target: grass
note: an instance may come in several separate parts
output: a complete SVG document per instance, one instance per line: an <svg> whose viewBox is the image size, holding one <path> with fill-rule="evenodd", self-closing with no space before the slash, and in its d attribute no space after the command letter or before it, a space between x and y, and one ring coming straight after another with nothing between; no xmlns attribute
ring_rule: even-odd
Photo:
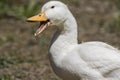
<svg viewBox="0 0 120 80"><path fill-rule="evenodd" d="M8 55L1 55L0 58L0 68L8 68L12 65L17 64L15 63L20 63L20 59L17 59L15 56L16 52L12 51L11 52L10 51Z"/></svg>
<svg viewBox="0 0 120 80"><path fill-rule="evenodd" d="M46 39L48 38L42 37L39 39L38 38L39 45L43 46L47 45L49 41Z"/></svg>
<svg viewBox="0 0 120 80"><path fill-rule="evenodd" d="M110 32L108 33L116 33L119 37L120 35L120 10L119 12L120 8L120 0L111 0L112 3L114 3L114 6L115 4L118 10L117 14L115 14L115 16L109 26L108 28L107 26L107 30Z"/></svg>
<svg viewBox="0 0 120 80"><path fill-rule="evenodd" d="M115 4L119 10L120 8L120 0L111 0L114 4L115 2Z"/></svg>
<svg viewBox="0 0 120 80"><path fill-rule="evenodd" d="M114 1L116 5L119 10L117 18L115 18L114 23L112 26L114 26L113 31L117 32L120 36L120 0L114 0Z"/></svg>
<svg viewBox="0 0 120 80"><path fill-rule="evenodd" d="M8 74L6 75L7 74L4 74L0 75L0 80L13 80L12 76Z"/></svg>
<svg viewBox="0 0 120 80"><path fill-rule="evenodd" d="M109 26L107 29L108 29L109 33L116 33L119 37L120 35L120 16L116 17L118 18L113 19L113 21Z"/></svg>
<svg viewBox="0 0 120 80"><path fill-rule="evenodd" d="M10 17L10 16L19 18L20 19L25 19L25 18L35 14L35 13L39 11L40 7L40 5L38 5L37 1L31 0L29 0L27 5L22 4L20 5L13 3L15 4L11 5L10 6L11 2L7 0L1 0L0 3L0 11L1 9L0 13L0 17L6 17L4 16Z"/></svg>
<svg viewBox="0 0 120 80"><path fill-rule="evenodd" d="M22 5L18 6L20 8L15 7L15 9L14 10L18 17L24 19L34 14L39 11L39 7L40 8L36 1L32 0L29 1L27 6L20 6Z"/></svg>

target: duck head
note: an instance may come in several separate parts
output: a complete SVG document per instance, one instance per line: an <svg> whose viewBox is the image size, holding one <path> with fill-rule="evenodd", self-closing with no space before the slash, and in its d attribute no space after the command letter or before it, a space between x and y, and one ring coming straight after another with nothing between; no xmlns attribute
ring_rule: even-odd
<svg viewBox="0 0 120 80"><path fill-rule="evenodd" d="M35 36L39 35L41 33L47 28L54 25L56 26L60 26L61 25L65 23L63 22L65 22L67 18L68 10L67 6L63 3L59 1L52 1L48 2L44 5L43 6L41 10L41 14L40 12L39 14L34 16L27 19L27 21L34 22L40 22L40 26L39 27L35 33Z"/></svg>

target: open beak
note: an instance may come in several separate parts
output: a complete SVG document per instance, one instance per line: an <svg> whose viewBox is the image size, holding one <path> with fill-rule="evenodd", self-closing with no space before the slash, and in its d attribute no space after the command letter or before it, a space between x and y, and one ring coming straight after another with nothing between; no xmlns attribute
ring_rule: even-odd
<svg viewBox="0 0 120 80"><path fill-rule="evenodd" d="M39 27L35 33L35 36L37 36L43 32L46 28L50 26L50 24L51 24L49 19L47 19L47 16L46 18L45 13L41 13L39 14L34 16L27 19L28 22L40 22L40 26Z"/></svg>

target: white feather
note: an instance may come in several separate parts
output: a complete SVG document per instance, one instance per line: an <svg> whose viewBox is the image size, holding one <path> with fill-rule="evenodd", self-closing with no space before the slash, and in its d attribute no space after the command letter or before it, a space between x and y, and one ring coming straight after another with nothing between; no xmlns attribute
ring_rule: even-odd
<svg viewBox="0 0 120 80"><path fill-rule="evenodd" d="M59 36L51 46L50 48L50 52L49 57L50 55L50 61L53 68L53 69L58 76L64 80L120 80L120 51L113 47L105 43L96 41L92 42L86 42L79 44L78 45L77 36L77 24L75 19L69 10L66 5L58 1L50 1L43 6L42 11L43 13L44 11L46 15L48 19L49 18L53 25L60 27L58 28L63 27L62 30L61 34ZM51 6L55 6L54 10L50 8Z"/></svg>

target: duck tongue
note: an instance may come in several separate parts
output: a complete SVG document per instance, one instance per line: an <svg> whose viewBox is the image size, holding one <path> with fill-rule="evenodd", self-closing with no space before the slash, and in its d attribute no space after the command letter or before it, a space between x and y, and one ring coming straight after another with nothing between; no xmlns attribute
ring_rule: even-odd
<svg viewBox="0 0 120 80"><path fill-rule="evenodd" d="M46 21L42 21L44 22L40 22L40 26L39 27L36 31L34 35L37 36L47 28L48 24L48 22Z"/></svg>

